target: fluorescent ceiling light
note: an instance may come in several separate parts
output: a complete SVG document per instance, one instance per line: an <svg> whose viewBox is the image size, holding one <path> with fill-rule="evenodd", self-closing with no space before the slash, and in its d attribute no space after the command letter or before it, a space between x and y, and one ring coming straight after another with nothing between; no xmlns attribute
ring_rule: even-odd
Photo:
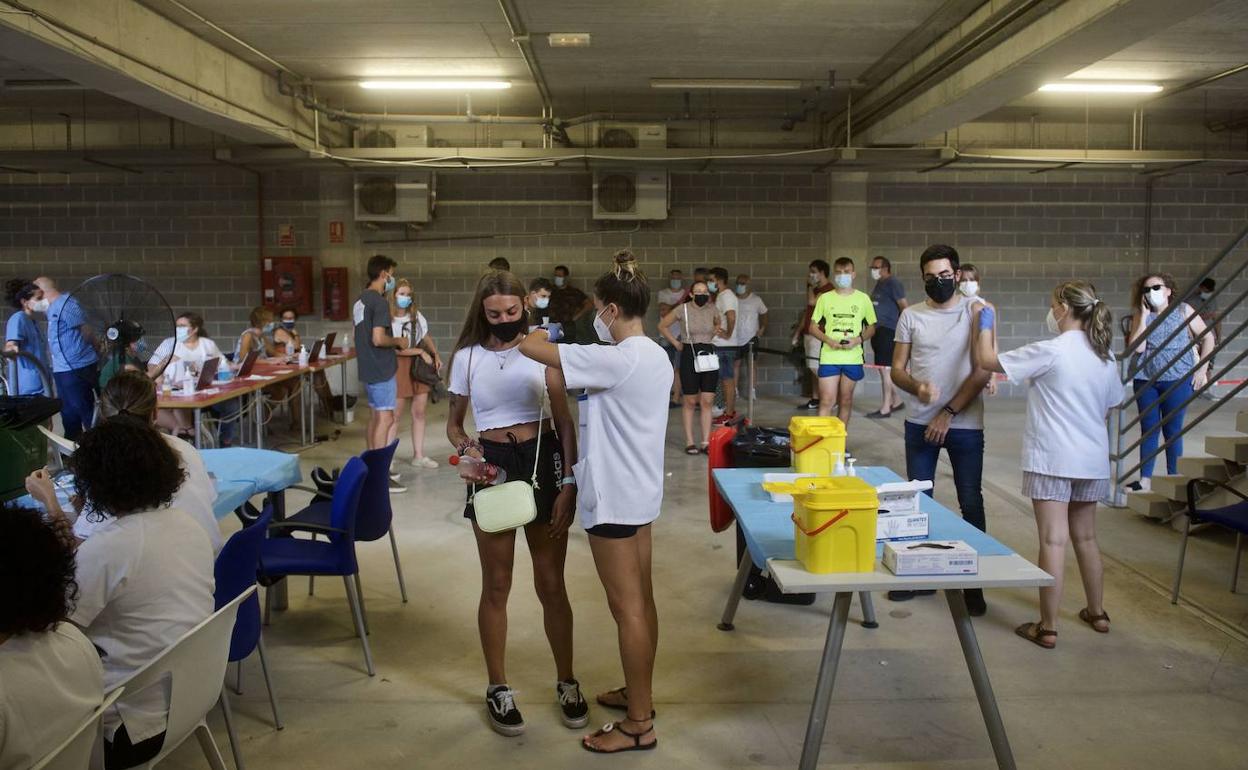
<svg viewBox="0 0 1248 770"><path fill-rule="evenodd" d="M1115 94L1140 94L1157 93L1163 90L1162 86L1156 84L1136 82L1122 82L1118 83L1068 81L1064 82L1049 83L1042 86L1039 90L1045 92Z"/></svg>
<svg viewBox="0 0 1248 770"><path fill-rule="evenodd" d="M552 47L589 47L591 44L591 37L590 33L550 33L548 36L548 44Z"/></svg>
<svg viewBox="0 0 1248 770"><path fill-rule="evenodd" d="M686 90L709 89L744 90L801 90L801 80L779 79L719 79L715 78L697 79L651 78L650 83L651 87L657 89L682 89Z"/></svg>
<svg viewBox="0 0 1248 770"><path fill-rule="evenodd" d="M512 84L508 81L501 80L401 80L367 80L359 82L359 87L370 90L423 90L446 91L501 90L510 89Z"/></svg>

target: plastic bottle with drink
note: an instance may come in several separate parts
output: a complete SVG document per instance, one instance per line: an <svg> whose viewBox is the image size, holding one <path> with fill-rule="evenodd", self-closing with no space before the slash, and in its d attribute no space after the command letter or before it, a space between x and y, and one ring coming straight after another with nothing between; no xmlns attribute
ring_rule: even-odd
<svg viewBox="0 0 1248 770"><path fill-rule="evenodd" d="M489 479L485 484L490 486L505 483L507 475L505 470L487 462L467 455L452 455L448 461L451 465L458 467L460 477L467 481L484 476Z"/></svg>

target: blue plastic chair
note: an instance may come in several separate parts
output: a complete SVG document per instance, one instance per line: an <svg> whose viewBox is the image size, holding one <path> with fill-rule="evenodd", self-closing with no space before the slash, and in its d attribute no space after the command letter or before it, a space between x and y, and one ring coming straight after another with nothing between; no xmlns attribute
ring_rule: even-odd
<svg viewBox="0 0 1248 770"><path fill-rule="evenodd" d="M1236 532L1235 554L1230 585L1230 592L1236 593L1242 553L1244 535L1248 533L1248 496L1218 480L1201 478L1189 480L1186 487L1188 506L1187 516L1172 595L1172 604L1177 604L1190 529L1193 524L1212 523L1226 527ZM1196 502L1197 487L1202 485L1219 488L1238 498L1240 502L1224 507L1207 510L1198 510Z"/></svg>
<svg viewBox="0 0 1248 770"><path fill-rule="evenodd" d="M266 507L262 515L251 525L233 534L224 545L215 562L215 609L220 609L256 583L262 545L271 519L272 510ZM259 598L253 594L239 606L232 634L228 661L238 664L238 683L235 689L241 695L241 662L253 652L258 650L265 683L268 692L276 729L283 729L263 643ZM240 746L235 729L227 693L224 686L220 698L220 705L227 729L236 766L239 770L243 768Z"/></svg>
<svg viewBox="0 0 1248 770"><path fill-rule="evenodd" d="M374 676L375 672L356 586L352 579L359 572L354 548L355 528L364 481L368 471L363 461L356 457L349 460L338 479L332 498L329 524L315 529L316 533L327 536L328 541L300 539L292 537L270 537L262 542L260 561L260 575L267 584L292 575L339 576L343 578L348 601L363 649L368 675ZM270 532L287 529L287 522L281 521L270 524ZM288 528L311 531L311 524L300 523ZM266 595L266 616L271 608L272 594L270 590Z"/></svg>
<svg viewBox="0 0 1248 770"><path fill-rule="evenodd" d="M359 542L372 542L380 539L388 534L403 604L408 601L402 569L393 527L393 512L389 487L389 475L393 457L399 443L397 439L388 446L363 452L360 456L368 469L360 502L360 509L357 517L355 540ZM328 525L331 505L323 501L312 504L286 519L291 529L315 532ZM364 604L362 588L357 572L356 580L367 632L367 613L363 609ZM309 577L309 596L313 594L313 578Z"/></svg>

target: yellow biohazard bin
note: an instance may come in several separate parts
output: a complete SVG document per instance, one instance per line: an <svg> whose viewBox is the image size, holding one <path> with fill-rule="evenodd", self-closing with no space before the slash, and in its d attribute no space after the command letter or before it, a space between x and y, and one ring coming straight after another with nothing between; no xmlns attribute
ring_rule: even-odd
<svg viewBox="0 0 1248 770"><path fill-rule="evenodd" d="M795 416L790 419L789 426L793 468L799 473L809 473L821 476L829 476L833 473L838 457L844 456L847 433L844 423L837 417L823 417Z"/></svg>
<svg viewBox="0 0 1248 770"><path fill-rule="evenodd" d="M859 477L839 476L804 480L809 483L806 488L793 493L796 559L810 572L821 574L843 572L872 572L875 566L878 505L876 490Z"/></svg>

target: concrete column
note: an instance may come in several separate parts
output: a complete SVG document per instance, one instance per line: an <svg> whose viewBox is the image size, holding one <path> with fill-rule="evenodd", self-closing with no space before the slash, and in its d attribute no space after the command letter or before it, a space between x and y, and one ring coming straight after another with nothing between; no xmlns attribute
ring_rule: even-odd
<svg viewBox="0 0 1248 770"><path fill-rule="evenodd" d="M858 273L866 274L868 251L867 204L867 172L829 174L829 205L827 227L827 260L830 264L838 257L848 257L854 260Z"/></svg>

